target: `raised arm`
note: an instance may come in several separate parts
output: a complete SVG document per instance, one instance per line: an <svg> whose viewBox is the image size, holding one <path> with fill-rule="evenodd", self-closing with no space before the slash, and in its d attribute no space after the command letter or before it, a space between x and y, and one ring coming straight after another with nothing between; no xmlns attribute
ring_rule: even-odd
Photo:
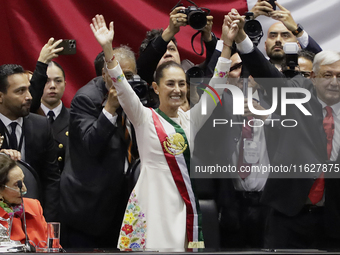
<svg viewBox="0 0 340 255"><path fill-rule="evenodd" d="M62 51L64 47L56 48L62 40L54 41L53 37L48 40L48 41L42 48L39 55L35 70L30 81L31 85L30 88L30 92L32 96L32 101L30 111L35 113L39 109L42 95L43 95L44 88L47 81L47 75L46 73L48 65L52 60L54 58L58 57L58 52Z"/></svg>
<svg viewBox="0 0 340 255"><path fill-rule="evenodd" d="M127 81L116 59L112 48L112 44L114 33L113 22L110 22L109 28L107 28L103 15L96 15L92 20L91 28L95 37L102 48L105 56L105 60L108 74L109 74L113 82L113 83L109 91L110 94L111 89L114 93L114 88L116 89L118 98L121 106L131 122L135 126L139 125L139 121L146 120L143 117L143 111L145 111L145 107L141 103L139 98L133 90L129 83ZM115 95L111 95L114 97Z"/></svg>

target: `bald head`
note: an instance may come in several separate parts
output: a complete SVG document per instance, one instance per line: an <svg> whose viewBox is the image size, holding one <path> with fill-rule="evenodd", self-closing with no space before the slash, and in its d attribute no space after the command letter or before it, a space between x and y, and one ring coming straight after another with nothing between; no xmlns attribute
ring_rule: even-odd
<svg viewBox="0 0 340 255"><path fill-rule="evenodd" d="M270 26L269 30L268 28L267 38L265 42L265 46L266 52L271 61L272 62L276 64L281 64L284 59L285 55L284 50L283 52L283 47L286 42L297 42L297 41L296 37L292 34L292 32L287 29L282 22L277 22Z"/></svg>

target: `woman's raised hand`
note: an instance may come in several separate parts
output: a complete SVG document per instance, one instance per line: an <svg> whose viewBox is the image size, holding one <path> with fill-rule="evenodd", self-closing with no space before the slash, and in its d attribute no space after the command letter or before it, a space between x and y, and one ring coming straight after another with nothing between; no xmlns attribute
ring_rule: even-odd
<svg viewBox="0 0 340 255"><path fill-rule="evenodd" d="M90 25L92 31L96 39L103 49L106 47L110 46L112 49L112 43L114 36L114 30L113 21L111 21L109 25L109 30L107 27L103 15L98 15L98 14L92 19L92 23Z"/></svg>

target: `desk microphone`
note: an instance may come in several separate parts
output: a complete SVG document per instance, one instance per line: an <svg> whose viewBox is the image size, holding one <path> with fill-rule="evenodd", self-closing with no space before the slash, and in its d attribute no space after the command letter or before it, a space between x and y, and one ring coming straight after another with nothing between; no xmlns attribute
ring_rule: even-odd
<svg viewBox="0 0 340 255"><path fill-rule="evenodd" d="M24 251L27 252L34 252L36 251L34 246L32 246L29 242L27 232L26 223L25 208L23 198L22 188L23 184L21 180L20 179L17 183L20 191L20 194L23 207L23 222L25 235L26 241L25 239L25 244Z"/></svg>

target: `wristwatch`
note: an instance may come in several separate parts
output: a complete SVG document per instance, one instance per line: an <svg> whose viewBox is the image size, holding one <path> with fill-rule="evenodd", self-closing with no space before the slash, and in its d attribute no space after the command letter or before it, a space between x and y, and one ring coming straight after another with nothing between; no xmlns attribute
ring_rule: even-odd
<svg viewBox="0 0 340 255"><path fill-rule="evenodd" d="M299 24L296 25L298 26L296 30L292 31L293 35L297 36L298 34L304 30L302 26Z"/></svg>

